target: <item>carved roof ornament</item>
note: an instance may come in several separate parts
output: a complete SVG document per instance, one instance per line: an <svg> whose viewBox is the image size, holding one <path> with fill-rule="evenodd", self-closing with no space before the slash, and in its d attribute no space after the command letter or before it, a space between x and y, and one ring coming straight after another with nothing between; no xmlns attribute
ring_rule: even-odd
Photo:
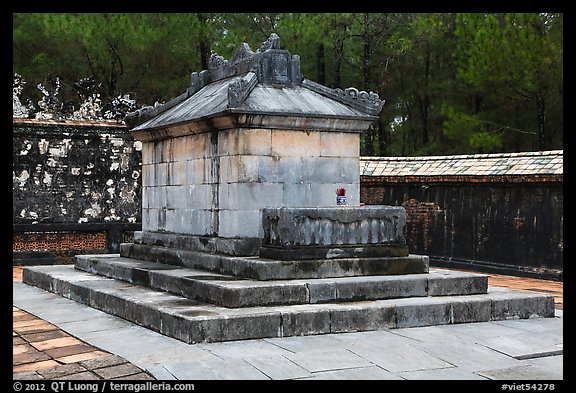
<svg viewBox="0 0 576 393"><path fill-rule="evenodd" d="M252 91L258 82L258 79L255 73L249 72L247 75L241 78L238 78L232 82L228 86L228 107L231 108L239 107L244 101Z"/></svg>
<svg viewBox="0 0 576 393"><path fill-rule="evenodd" d="M214 69L220 67L227 66L228 62L223 56L219 55L216 53L212 53L208 64L209 69Z"/></svg>
<svg viewBox="0 0 576 393"><path fill-rule="evenodd" d="M268 39L262 43L262 44L258 50L258 52L263 52L267 50L274 49L282 49L281 46L281 42L279 37L276 33L272 33Z"/></svg>
<svg viewBox="0 0 576 393"><path fill-rule="evenodd" d="M361 113L360 117L375 118L380 112L384 104L376 93L361 91L353 87L345 89L333 89L304 78L301 72L299 55L291 55L288 50L282 49L280 37L274 33L254 52L247 43L241 43L229 61L217 53L212 53L207 70L191 73L191 84L185 93L157 107L142 109L126 116L124 120L130 128L142 128L154 124L167 124L177 118L181 118L184 113L180 113L187 104L183 103L191 97L190 106L194 101L193 95L200 94L203 88L214 83L224 84L225 89L217 90L226 94L226 103L221 107L210 107L198 106L199 117L205 116L212 111L233 110L240 113L256 103L246 103L251 94L259 85L266 86L269 94L277 95L279 100L290 96L301 97L311 93L300 88L304 88L332 100L334 112L327 111L331 115L344 109L335 109L339 103ZM305 107L291 108L299 112L306 113L316 110L320 112L326 109L326 105L320 104L322 100L318 97L309 96L311 100L319 104L318 108ZM262 101L257 104L260 109L268 107L272 108L274 103ZM190 116L184 120L191 120L195 109L190 107L185 116ZM161 116L164 112L172 109L171 115ZM281 91L275 92L274 88L281 88ZM156 122L151 119L160 117Z"/></svg>
<svg viewBox="0 0 576 393"><path fill-rule="evenodd" d="M255 54L247 43L242 43L238 48L234 55L233 55L229 61L229 63L233 65L241 62L244 61L253 59L253 58Z"/></svg>
<svg viewBox="0 0 576 393"><path fill-rule="evenodd" d="M351 87L344 90L339 88L333 89L324 86L310 80L305 79L302 84L305 87L318 93L347 104L355 108L374 116L378 115L382 109L385 102L384 100L380 100L378 94L372 92L360 91L358 89Z"/></svg>

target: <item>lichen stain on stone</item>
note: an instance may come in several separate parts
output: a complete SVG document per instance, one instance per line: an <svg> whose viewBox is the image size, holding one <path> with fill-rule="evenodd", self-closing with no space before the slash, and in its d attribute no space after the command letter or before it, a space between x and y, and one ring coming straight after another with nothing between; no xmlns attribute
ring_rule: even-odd
<svg viewBox="0 0 576 393"><path fill-rule="evenodd" d="M101 209L99 205L95 203L92 203L92 207L85 210L84 213L87 216L89 216L93 218L97 218L100 214L101 213Z"/></svg>
<svg viewBox="0 0 576 393"><path fill-rule="evenodd" d="M45 139L41 139L38 142L39 153L42 155L47 153L49 145L49 142Z"/></svg>
<svg viewBox="0 0 576 393"><path fill-rule="evenodd" d="M121 197L123 203L127 203L131 204L135 202L135 198L136 194L133 189L131 189L126 185L124 185L121 190L120 193L120 199Z"/></svg>
<svg viewBox="0 0 576 393"><path fill-rule="evenodd" d="M24 147L19 153L20 156L23 156L28 155L29 152L32 147L32 145L29 141L25 140L24 142L23 140Z"/></svg>
<svg viewBox="0 0 576 393"><path fill-rule="evenodd" d="M27 170L23 170L19 176L14 176L14 181L15 179L18 183L19 181L19 186L20 188L24 187L26 183L30 177L30 175Z"/></svg>
<svg viewBox="0 0 576 393"><path fill-rule="evenodd" d="M44 172L44 174L42 182L45 184L49 185L51 184L53 175L48 172Z"/></svg>

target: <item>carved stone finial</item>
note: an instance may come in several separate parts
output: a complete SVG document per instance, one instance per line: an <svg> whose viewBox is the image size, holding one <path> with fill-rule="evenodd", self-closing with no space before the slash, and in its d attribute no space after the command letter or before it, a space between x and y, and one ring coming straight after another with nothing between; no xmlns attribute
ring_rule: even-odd
<svg viewBox="0 0 576 393"><path fill-rule="evenodd" d="M243 61L248 60L254 57L254 53L255 54L247 43L242 43L238 48L237 50L228 63L232 64L236 64Z"/></svg>
<svg viewBox="0 0 576 393"><path fill-rule="evenodd" d="M358 104L362 106L367 109L370 113L377 114L380 112L385 102L380 100L378 94L372 92L360 91L355 88L351 87L344 90L340 89L341 88L334 89L335 92L349 102L353 102Z"/></svg>
<svg viewBox="0 0 576 393"><path fill-rule="evenodd" d="M228 62L223 56L216 54L218 53L213 53L210 58L209 61L208 65L209 69L212 69L224 66L228 64Z"/></svg>
<svg viewBox="0 0 576 393"><path fill-rule="evenodd" d="M256 85L258 83L258 79L255 73L250 72L245 76L237 79L228 84L228 108L234 108L240 106L244 101Z"/></svg>
<svg viewBox="0 0 576 393"><path fill-rule="evenodd" d="M265 41L264 41L260 47L257 52L263 52L270 49L281 49L281 45L280 38L276 33L272 33L269 38Z"/></svg>

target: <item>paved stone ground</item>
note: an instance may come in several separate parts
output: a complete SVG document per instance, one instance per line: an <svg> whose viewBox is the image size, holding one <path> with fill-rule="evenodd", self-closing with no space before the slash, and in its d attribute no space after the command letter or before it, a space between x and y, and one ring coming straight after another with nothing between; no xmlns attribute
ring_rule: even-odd
<svg viewBox="0 0 576 393"><path fill-rule="evenodd" d="M313 336L303 336L189 345L153 332L116 317L22 283L20 269L15 267L13 277L13 379L19 379L218 380L222 379L255 380L355 379L400 380L543 380L558 381L563 379L563 306L562 283L503 276L490 276L489 284L553 293L556 299L557 318L514 320Z"/></svg>

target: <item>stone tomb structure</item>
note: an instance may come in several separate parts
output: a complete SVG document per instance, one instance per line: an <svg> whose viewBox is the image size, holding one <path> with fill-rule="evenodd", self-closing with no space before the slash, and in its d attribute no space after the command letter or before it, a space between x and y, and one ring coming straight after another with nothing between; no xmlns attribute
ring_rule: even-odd
<svg viewBox="0 0 576 393"><path fill-rule="evenodd" d="M134 243L122 244L120 254L77 256L75 266L26 267L22 281L71 298L189 343L344 332L505 319L554 316L553 296L489 289L486 275L429 269L427 256L410 254L406 244L406 210L397 206L359 206L359 154L360 134L375 121L384 103L375 94L354 89L330 89L302 77L298 57L281 48L279 39L274 33L256 52L243 43L230 60L213 54L209 69L192 75L191 85L185 93L161 106L145 108L126 117L134 138L142 142L142 231L136 234ZM347 205L336 206L336 189L346 189Z"/></svg>

